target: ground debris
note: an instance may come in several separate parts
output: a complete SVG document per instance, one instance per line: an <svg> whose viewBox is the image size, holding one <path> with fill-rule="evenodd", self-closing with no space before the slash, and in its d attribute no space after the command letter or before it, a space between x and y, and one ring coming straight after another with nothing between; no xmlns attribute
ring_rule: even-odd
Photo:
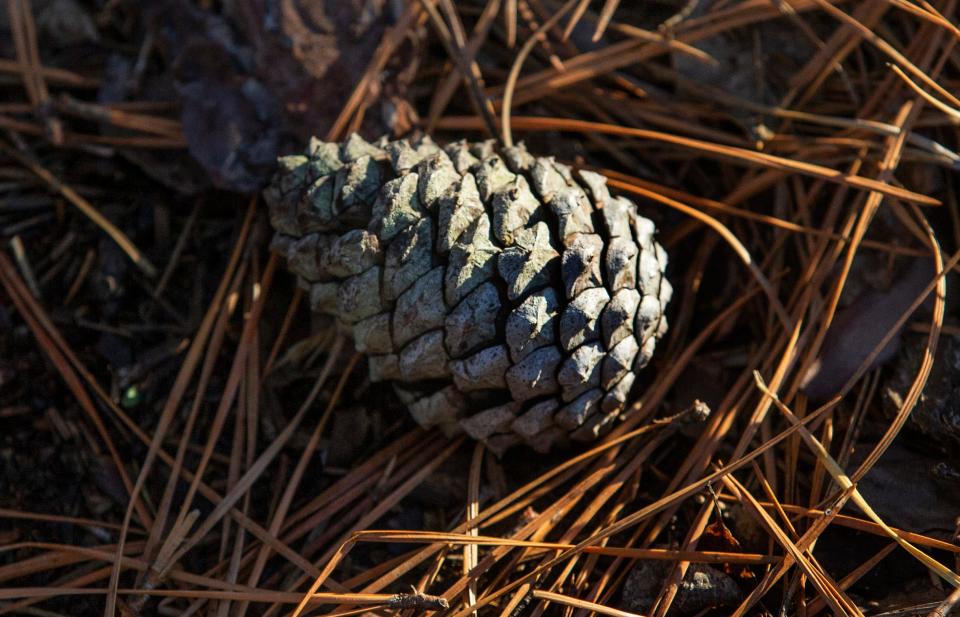
<svg viewBox="0 0 960 617"><path fill-rule="evenodd" d="M959 66L955 60L956 2L781 2L572 0L11 0L0 4L0 592L2 614L103 615L115 573L117 615L290 615L316 584L310 614L445 613L525 615L628 611L646 615L824 615L855 607L868 616L898 617L947 610L948 587L849 502L837 511L839 490L823 451L835 458L879 516L946 569L956 570L959 461L955 393L957 315L950 273L944 311L936 294L908 318L891 361L859 366L932 276L938 246L947 271L956 270ZM271 220L259 190L279 154L282 161L310 186ZM390 205L371 198L392 166L411 176ZM387 309L436 267L452 273L406 297L402 323ZM675 597L663 584L678 563L692 563ZM399 393L381 382L405 375L419 378ZM331 277L363 277L341 295ZM358 224L353 235L331 233L333 223ZM790 410L811 432L791 434ZM270 247L271 221L289 231ZM787 541L812 545L791 560ZM383 296L360 293L382 278ZM842 400L829 398L859 372ZM351 316L342 326L328 315L342 309ZM438 430L420 429L407 407ZM391 217L367 228L375 210ZM296 242L289 229L311 228Z"/></svg>
<svg viewBox="0 0 960 617"><path fill-rule="evenodd" d="M682 615L693 615L710 608L719 608L736 606L743 594L737 584L731 577L714 567L702 564L690 564L671 606L671 614ZM621 607L625 610L646 615L651 614L653 606L671 568L671 563L659 561L640 561L633 567L624 585Z"/></svg>

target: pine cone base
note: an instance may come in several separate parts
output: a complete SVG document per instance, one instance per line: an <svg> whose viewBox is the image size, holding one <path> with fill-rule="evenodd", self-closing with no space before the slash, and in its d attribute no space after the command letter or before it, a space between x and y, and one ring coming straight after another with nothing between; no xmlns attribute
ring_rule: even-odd
<svg viewBox="0 0 960 617"><path fill-rule="evenodd" d="M673 291L664 274L668 255L654 239L655 228L627 198L610 196L604 176L529 155L522 145L497 151L492 142L437 145L428 138L370 143L353 134L342 145L312 140L304 155L283 157L273 182L264 192L276 233L273 243L309 294L312 310L331 314L352 331L356 349L368 355L370 380L391 382L417 422L427 428L438 427L449 434L464 432L498 452L522 441L543 452L572 440L591 441L609 429L625 406L637 372L647 364L668 326L664 313Z"/></svg>

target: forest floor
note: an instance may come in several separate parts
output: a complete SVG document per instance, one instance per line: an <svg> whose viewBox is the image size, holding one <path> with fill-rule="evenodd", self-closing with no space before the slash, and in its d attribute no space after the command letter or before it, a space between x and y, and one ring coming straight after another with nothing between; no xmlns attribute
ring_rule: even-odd
<svg viewBox="0 0 960 617"><path fill-rule="evenodd" d="M944 615L960 601L960 324L949 291L959 259L960 15L956 0L653 0L644 3L607 0L8 0L0 10L0 604L1 615L473 615ZM670 332L639 381L624 419L600 441L544 455L516 446L500 457L465 439L419 429L390 390L368 382L364 360L327 320L313 315L282 260L269 252L270 226L260 194L280 155L302 151L308 139L425 132L438 141L499 139L507 129L533 153L600 169L656 223L671 259Z"/></svg>

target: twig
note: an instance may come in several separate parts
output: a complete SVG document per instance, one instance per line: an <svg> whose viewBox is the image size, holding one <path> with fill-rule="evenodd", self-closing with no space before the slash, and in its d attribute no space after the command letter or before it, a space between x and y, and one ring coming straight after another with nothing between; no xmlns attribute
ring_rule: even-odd
<svg viewBox="0 0 960 617"><path fill-rule="evenodd" d="M416 590L409 594L396 594L386 601L385 605L389 608L398 609L443 610L449 608L449 604L445 598L422 593Z"/></svg>
<svg viewBox="0 0 960 617"><path fill-rule="evenodd" d="M953 609L960 601L960 587L958 587L939 605L934 610L929 613L927 617L948 617Z"/></svg>

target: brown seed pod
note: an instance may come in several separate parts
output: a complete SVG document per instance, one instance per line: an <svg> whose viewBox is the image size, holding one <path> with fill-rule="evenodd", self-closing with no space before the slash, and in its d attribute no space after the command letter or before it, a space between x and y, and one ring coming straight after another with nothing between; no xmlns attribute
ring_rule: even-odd
<svg viewBox="0 0 960 617"><path fill-rule="evenodd" d="M417 421L426 428L437 426L449 434L464 432L498 452L523 441L542 452L571 439L591 441L608 429L626 403L637 372L647 364L667 327L664 311L673 291L664 274L668 256L654 239L655 227L629 200L609 195L604 176L529 155L522 145L499 150L491 143L454 142L442 148L428 138L370 143L353 134L342 145L312 140L304 155L282 157L274 180L264 193L276 233L273 244L308 291L313 310L332 314L353 332L356 348L368 355L371 381L390 381Z"/></svg>

